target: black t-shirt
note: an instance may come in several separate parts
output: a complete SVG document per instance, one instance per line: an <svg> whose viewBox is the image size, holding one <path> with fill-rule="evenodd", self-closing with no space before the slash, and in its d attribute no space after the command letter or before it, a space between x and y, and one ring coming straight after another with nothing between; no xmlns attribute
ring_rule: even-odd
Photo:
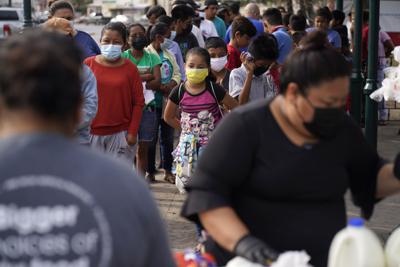
<svg viewBox="0 0 400 267"><path fill-rule="evenodd" d="M197 40L194 34L192 33L188 33L190 34L181 34L176 36L174 40L176 42L177 42L181 50L182 55L184 60L186 59L186 54L191 48L198 47L199 45Z"/></svg>
<svg viewBox="0 0 400 267"><path fill-rule="evenodd" d="M375 202L376 178L382 162L374 149L368 145L360 130L349 117L346 125L332 141L321 141L316 145L301 147L294 145L285 135L272 115L267 101L263 100L237 109L227 116L216 131L198 162L194 176L188 186L189 194L181 215L198 222L197 214L219 207L231 206L253 234L281 252L289 250L305 250L311 255L313 267L326 267L328 250L334 235L346 225L346 214L344 194L350 188L356 203L370 217ZM211 253L217 257L221 266L232 256L211 241L208 244Z"/></svg>

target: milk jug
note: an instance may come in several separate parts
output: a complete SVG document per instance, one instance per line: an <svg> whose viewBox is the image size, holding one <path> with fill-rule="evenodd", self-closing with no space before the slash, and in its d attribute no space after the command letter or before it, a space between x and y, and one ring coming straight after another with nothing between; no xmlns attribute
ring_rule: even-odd
<svg viewBox="0 0 400 267"><path fill-rule="evenodd" d="M387 261L387 266L390 267L400 267L400 227L399 227L392 233L387 241L385 248L385 253Z"/></svg>
<svg viewBox="0 0 400 267"><path fill-rule="evenodd" d="M350 220L347 227L336 234L332 242L329 253L328 263L328 267L385 267L385 260L383 248L377 236L370 230L364 226L364 220L357 218L355 218Z"/></svg>

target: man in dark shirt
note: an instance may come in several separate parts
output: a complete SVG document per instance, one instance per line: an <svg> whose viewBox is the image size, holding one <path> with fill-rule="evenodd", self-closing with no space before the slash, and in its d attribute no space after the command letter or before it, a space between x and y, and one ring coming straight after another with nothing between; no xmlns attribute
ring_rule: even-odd
<svg viewBox="0 0 400 267"><path fill-rule="evenodd" d="M193 18L195 15L194 9L186 5L177 5L171 10L172 17L175 21L176 24L175 29L177 34L174 41L178 43L182 53L183 59L185 60L186 53L192 48L199 46L198 42L196 38L192 33L192 28Z"/></svg>

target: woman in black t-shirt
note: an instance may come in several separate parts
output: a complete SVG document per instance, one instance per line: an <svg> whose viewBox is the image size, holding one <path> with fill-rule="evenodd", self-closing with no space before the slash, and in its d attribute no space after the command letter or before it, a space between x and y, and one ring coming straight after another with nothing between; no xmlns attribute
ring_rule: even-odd
<svg viewBox="0 0 400 267"><path fill-rule="evenodd" d="M282 69L281 94L270 102L262 101L239 108L233 112L221 123L199 161L194 177L188 185L189 195L182 212L183 216L201 223L210 235L205 248L216 257L221 266L235 255L266 265L277 257L278 253L290 250L306 250L311 256L311 264L316 267L326 267L328 250L334 235L346 225L345 192L350 188L355 204L361 207L364 217L369 218L372 214L374 204L378 199L400 191L400 160L396 159L395 165L384 162L366 141L360 129L343 111L349 86L349 75L344 58L328 45L325 33L315 32L306 37L301 49L293 53Z"/></svg>

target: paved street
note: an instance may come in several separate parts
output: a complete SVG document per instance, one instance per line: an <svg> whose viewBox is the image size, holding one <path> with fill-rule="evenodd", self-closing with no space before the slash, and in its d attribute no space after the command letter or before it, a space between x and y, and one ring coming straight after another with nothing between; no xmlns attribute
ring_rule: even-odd
<svg viewBox="0 0 400 267"><path fill-rule="evenodd" d="M160 210L167 226L172 246L174 250L181 250L185 248L195 246L195 229L194 225L181 218L179 215L182 204L185 198L185 196L179 194L174 185L172 185L161 181L151 186L154 196L158 201ZM396 196L387 199L376 205L373 219L370 221L369 226L374 229L384 240L393 228L400 223L400 196ZM391 122L390 125L379 128L379 142L378 149L381 155L388 159L392 160L396 154L400 151L400 136L397 135L397 132L400 127L400 122ZM100 33L103 26L93 25L88 25L78 24L76 28L87 32L98 42L100 38ZM348 207L348 216L358 216L358 209L351 205L351 201L347 201ZM161 179L158 175L156 179Z"/></svg>

